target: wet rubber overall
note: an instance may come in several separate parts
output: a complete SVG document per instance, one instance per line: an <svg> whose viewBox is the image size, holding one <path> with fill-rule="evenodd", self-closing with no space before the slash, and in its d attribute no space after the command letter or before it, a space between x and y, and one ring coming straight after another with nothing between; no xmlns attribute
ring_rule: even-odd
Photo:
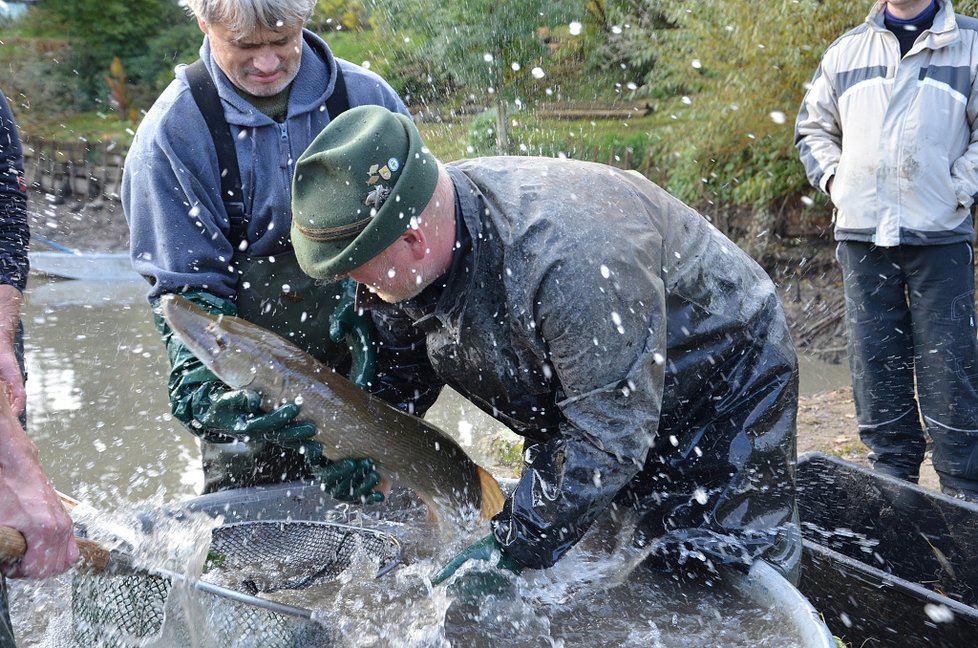
<svg viewBox="0 0 978 648"><path fill-rule="evenodd" d="M270 330L289 340L332 368L345 373L350 365L350 350L344 345L331 342L329 336L329 320L342 289L340 283L324 284L304 274L299 267L293 250L289 249L279 254L259 257L236 253L231 262L239 276L235 302L240 317ZM296 451L260 441L217 443L200 440L206 492L296 480L308 477L303 457ZM237 251L246 239L248 219L233 138L225 118L217 90L201 59L187 67L187 76L192 94L207 124L214 143L221 170L221 192L230 223L229 239ZM338 67L335 88L325 104L331 120L350 107L342 74Z"/></svg>

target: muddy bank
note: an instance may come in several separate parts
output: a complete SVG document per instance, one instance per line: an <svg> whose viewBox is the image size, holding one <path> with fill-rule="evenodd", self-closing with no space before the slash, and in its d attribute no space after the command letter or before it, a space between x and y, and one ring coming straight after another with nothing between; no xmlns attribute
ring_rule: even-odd
<svg viewBox="0 0 978 648"><path fill-rule="evenodd" d="M52 195L35 192L30 195L28 204L29 222L33 239L32 248L40 250L47 250L40 237L70 248L83 251L126 251L129 246L129 231L120 203L114 200L101 199L91 202L82 202L73 200L61 201Z"/></svg>

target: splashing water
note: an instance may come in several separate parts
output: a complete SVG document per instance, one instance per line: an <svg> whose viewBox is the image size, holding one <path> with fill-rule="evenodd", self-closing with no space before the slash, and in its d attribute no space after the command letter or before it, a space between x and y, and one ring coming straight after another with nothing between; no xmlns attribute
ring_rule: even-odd
<svg viewBox="0 0 978 648"><path fill-rule="evenodd" d="M433 586L429 578L449 558L488 529L476 522L449 540L439 538L427 522L424 507L406 495L392 519L391 510L348 507L334 512L347 522L395 534L405 547L406 564L378 577L378 557L357 546L346 568L338 577L301 590L285 590L258 594L265 599L312 610L313 629L304 620L263 616L264 610L254 609L258 619L245 618L229 602L174 584L165 598L166 622L138 645L165 646L335 645L340 646L590 646L595 644L668 648L695 645L794 647L788 623L721 578L692 580L654 572L643 565L651 549L631 545L632 528L599 523L550 570L526 570L519 576L504 571L502 592L473 604L455 591L451 583L488 568L484 561L467 562L446 586ZM192 576L201 575L213 529L223 521L203 515L135 514L131 507L108 519L104 515L91 522L137 556L139 565L150 570L161 567ZM28 596L21 590L13 600L15 617L32 617L37 647L54 648L74 645L71 595L71 576L59 578L61 594L40 587ZM204 573L204 579L237 589L257 574L272 582L289 567L264 561L247 569L225 575ZM289 638L286 644L270 643L278 635ZM105 601L89 601L105 609Z"/></svg>

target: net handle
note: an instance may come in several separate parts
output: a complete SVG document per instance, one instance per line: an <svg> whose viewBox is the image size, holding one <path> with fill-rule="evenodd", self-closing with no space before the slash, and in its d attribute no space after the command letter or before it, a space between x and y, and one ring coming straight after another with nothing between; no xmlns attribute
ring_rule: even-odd
<svg viewBox="0 0 978 648"><path fill-rule="evenodd" d="M80 558L80 568L86 571L97 573L104 571L109 564L110 552L96 542L85 538L75 538L79 550ZM0 525L0 562L15 562L21 559L27 550L27 543L20 531L8 526Z"/></svg>
<svg viewBox="0 0 978 648"><path fill-rule="evenodd" d="M313 610L268 600L262 599L182 575L168 570L154 570L154 574L175 581L185 583L194 588L226 599L262 608L278 613L306 619L313 619ZM90 572L99 573L104 571L108 565L111 553L97 542L83 538L76 538L80 553L81 569ZM0 524L0 563L16 561L23 557L27 547L24 537L17 529Z"/></svg>

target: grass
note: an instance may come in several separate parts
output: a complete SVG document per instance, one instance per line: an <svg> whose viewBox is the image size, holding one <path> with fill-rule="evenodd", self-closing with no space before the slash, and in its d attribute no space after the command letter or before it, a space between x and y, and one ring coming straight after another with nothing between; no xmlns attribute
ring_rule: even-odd
<svg viewBox="0 0 978 648"><path fill-rule="evenodd" d="M84 141L93 143L110 142L121 143L126 149L130 145L137 126L136 122L121 119L112 112L85 112L68 114L55 118L40 118L35 115L26 115L22 118L18 116L18 123L25 137L69 142L74 141Z"/></svg>
<svg viewBox="0 0 978 648"><path fill-rule="evenodd" d="M594 159L597 150L597 161L606 162L613 149L617 156L623 156L627 148L633 152L636 168L643 160L650 142L656 138L656 131L668 117L657 113L632 119L561 120L549 118L542 112L525 111L511 117L512 130L510 138L520 148L516 153L554 157L562 155L578 159ZM471 135L473 118L458 121L419 124L419 129L424 140L439 159L446 161L492 153L485 144L473 146Z"/></svg>
<svg viewBox="0 0 978 648"><path fill-rule="evenodd" d="M517 124L513 139L526 145L526 154L555 156L561 153L580 159L591 159L595 148L605 154L613 148L620 153L627 147L633 148L637 157L641 157L661 118L654 115L624 122L617 120L556 120L543 118L533 113L521 113L515 119ZM116 142L128 148L138 123L121 119L113 113L101 111L69 114L45 119L29 112L17 118L24 137L63 141ZM471 119L447 122L419 124L419 129L425 142L440 160L449 161L472 156L477 153L470 148L469 137Z"/></svg>
<svg viewBox="0 0 978 648"><path fill-rule="evenodd" d="M469 124L468 120L453 122L431 123L417 124L423 140L438 160L449 161L469 156L466 150L466 142L468 134Z"/></svg>

